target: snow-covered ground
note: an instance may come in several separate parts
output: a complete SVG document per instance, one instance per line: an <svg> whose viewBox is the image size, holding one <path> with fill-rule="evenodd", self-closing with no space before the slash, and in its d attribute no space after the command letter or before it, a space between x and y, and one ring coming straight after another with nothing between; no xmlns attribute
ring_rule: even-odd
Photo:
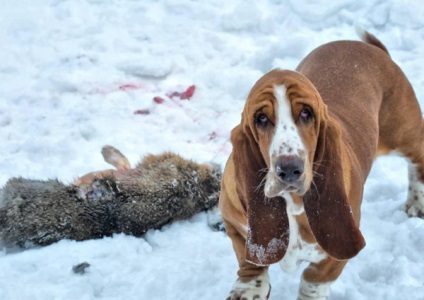
<svg viewBox="0 0 424 300"><path fill-rule="evenodd" d="M353 24L358 23L382 40L411 81L422 104L424 100L424 3L414 0L338 0L326 1L304 0L229 1L163 0L38 0L2 0L0 8L0 187L12 176L45 179L55 177L67 182L90 171L109 168L100 155L101 146L110 144L120 149L134 163L145 154L170 150L199 162L212 161L223 166L231 150L229 131L238 123L247 93L254 82L264 73L274 67L293 69L306 54L321 43L341 39L357 39ZM62 241L51 246L10 253L2 251L0 257L0 300L41 299L201 299L208 300L225 299L236 277L237 266L230 240L221 232L214 232L208 227L206 214L200 214L190 220L178 222L140 238L122 235L84 242ZM378 158L366 185L361 228L367 241L367 247L348 264L338 281L333 285L330 299L424 299L424 220L407 217L402 209L407 189L406 165L401 158ZM284 274L277 265L271 267L272 299L295 299L302 267L293 274ZM184 92L191 84L197 87L190 101L166 97L173 92ZM86 275L76 275L70 269L81 261L91 264ZM165 103L154 103L153 97L161 97Z"/></svg>

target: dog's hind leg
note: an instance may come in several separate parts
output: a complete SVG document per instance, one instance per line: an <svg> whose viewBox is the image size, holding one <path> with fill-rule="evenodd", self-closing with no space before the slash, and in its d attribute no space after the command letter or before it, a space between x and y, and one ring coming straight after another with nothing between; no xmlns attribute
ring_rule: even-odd
<svg viewBox="0 0 424 300"><path fill-rule="evenodd" d="M416 121L417 127L415 128L411 128L411 131L404 131L401 143L398 143L392 147L393 151L402 153L400 154L405 157L408 163L408 172L409 182L407 200L404 208L407 214L411 217L417 217L424 218L424 122L421 116ZM402 127L400 123L398 127Z"/></svg>
<svg viewBox="0 0 424 300"><path fill-rule="evenodd" d="M423 176L424 164L422 161L417 163L409 160L408 170L409 174L409 183L407 200L405 205L405 209L408 215L412 217L417 217L424 218L424 180Z"/></svg>
<svg viewBox="0 0 424 300"><path fill-rule="evenodd" d="M395 151L394 152L399 153L406 158L408 165L408 176L409 182L408 187L407 200L404 208L407 214L411 217L417 217L424 218L424 121L421 115L409 114L409 119L403 125L403 122L397 122L399 130L392 130L390 139L385 140L390 142L382 147L380 142L379 147L380 153ZM411 119L415 119L414 120L415 128L411 125Z"/></svg>
<svg viewBox="0 0 424 300"><path fill-rule="evenodd" d="M409 182L407 200L404 208L407 214L411 217L417 217L424 218L424 122L421 115L415 118L415 128L410 128L412 131L404 131L402 143L395 148L395 151L401 152L408 162L408 172Z"/></svg>
<svg viewBox="0 0 424 300"><path fill-rule="evenodd" d="M397 123L400 130L393 130L391 133L391 137L385 140L387 142L382 148L379 142L379 149L385 148L399 153L407 159L408 164L409 182L407 200L404 208L407 214L412 217L417 217L424 218L424 123L418 106L419 116L415 114L409 114L409 118L405 123L401 122ZM380 151L384 153L389 151ZM415 123L413 127L411 123ZM412 118L415 121L411 122Z"/></svg>
<svg viewBox="0 0 424 300"><path fill-rule="evenodd" d="M409 216L413 216L424 217L424 122L421 108L412 87L410 83L401 70L395 65L388 64L388 74L387 79L390 89L384 93L384 97L380 108L379 117L379 138L377 155L391 152L393 151L399 153L406 158L409 164L409 187L407 200L405 209Z"/></svg>

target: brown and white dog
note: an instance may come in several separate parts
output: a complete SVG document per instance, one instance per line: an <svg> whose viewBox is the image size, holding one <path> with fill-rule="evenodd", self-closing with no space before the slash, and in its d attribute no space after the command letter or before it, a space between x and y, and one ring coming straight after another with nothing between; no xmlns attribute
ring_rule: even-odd
<svg viewBox="0 0 424 300"><path fill-rule="evenodd" d="M266 74L255 83L247 99L240 124L233 129L231 136L233 151L227 163L223 176L220 207L228 235L231 239L239 264L238 278L228 299L268 299L270 291L267 269L270 264L279 262L284 270L291 271L303 260L311 264L304 270L297 299L327 299L330 285L341 273L348 260L358 254L366 244L359 228L360 209L365 181L376 156L395 151L405 156L409 162L410 185L406 209L409 215L423 217L424 210L424 127L422 114L412 87L402 71L391 59L385 46L371 34L362 32L362 41L338 41L323 45L312 52L301 62L296 71L274 70Z"/></svg>

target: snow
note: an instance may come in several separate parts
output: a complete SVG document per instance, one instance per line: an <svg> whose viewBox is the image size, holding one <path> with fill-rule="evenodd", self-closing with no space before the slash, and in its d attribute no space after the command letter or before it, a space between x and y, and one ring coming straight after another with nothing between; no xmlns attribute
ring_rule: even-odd
<svg viewBox="0 0 424 300"><path fill-rule="evenodd" d="M340 39L357 39L353 25L359 24L382 40L410 80L423 106L424 95L424 18L424 3L412 0L345 0L341 1L287 0L246 1L144 0L71 0L2 1L0 11L0 143L0 186L13 176L44 179L57 177L66 182L91 171L110 168L102 159L99 149L106 144L118 147L134 165L144 154L172 151L199 162L211 162L224 165L231 150L229 132L239 121L246 96L254 82L265 72L275 67L293 69L307 53L322 43ZM82 242L63 241L47 247L13 252L3 251L0 257L0 300L42 299L225 299L236 279L237 264L230 240L224 233L213 231L207 226L207 214L200 214L189 220L175 223L157 231L151 231L143 238L119 235L113 237ZM348 264L339 279L333 284L330 299L424 299L424 220L408 218L401 208L407 197L407 165L400 157L377 159L366 185L361 225L367 244L364 250ZM283 273L276 264L270 268L272 291L270 299L296 299L302 266L292 274ZM196 90L191 100L169 99L166 94L184 91L194 83ZM71 267L84 262L91 264L85 275L74 274ZM161 105L152 101L156 95L166 100ZM133 114L138 110L149 110L150 114Z"/></svg>

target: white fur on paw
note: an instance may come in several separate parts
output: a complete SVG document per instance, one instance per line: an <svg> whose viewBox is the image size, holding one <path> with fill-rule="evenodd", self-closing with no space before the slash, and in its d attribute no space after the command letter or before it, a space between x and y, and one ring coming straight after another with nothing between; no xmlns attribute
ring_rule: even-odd
<svg viewBox="0 0 424 300"><path fill-rule="evenodd" d="M421 203L417 202L412 202L412 203L408 201L406 204L405 209L406 212L408 216L413 217L417 217L424 218L424 207Z"/></svg>
<svg viewBox="0 0 424 300"><path fill-rule="evenodd" d="M419 217L424 218L424 185L419 179L417 168L415 164L409 163L409 185L408 196L407 201L405 205L405 210L409 216L414 217Z"/></svg>
<svg viewBox="0 0 424 300"><path fill-rule="evenodd" d="M327 300L330 293L330 287L332 282L326 283L311 283L306 281L302 278L300 285L299 291L298 300Z"/></svg>
<svg viewBox="0 0 424 300"><path fill-rule="evenodd" d="M268 274L263 274L247 282L241 282L239 278L234 284L231 292L227 300L264 300L268 299L270 291L269 277Z"/></svg>

